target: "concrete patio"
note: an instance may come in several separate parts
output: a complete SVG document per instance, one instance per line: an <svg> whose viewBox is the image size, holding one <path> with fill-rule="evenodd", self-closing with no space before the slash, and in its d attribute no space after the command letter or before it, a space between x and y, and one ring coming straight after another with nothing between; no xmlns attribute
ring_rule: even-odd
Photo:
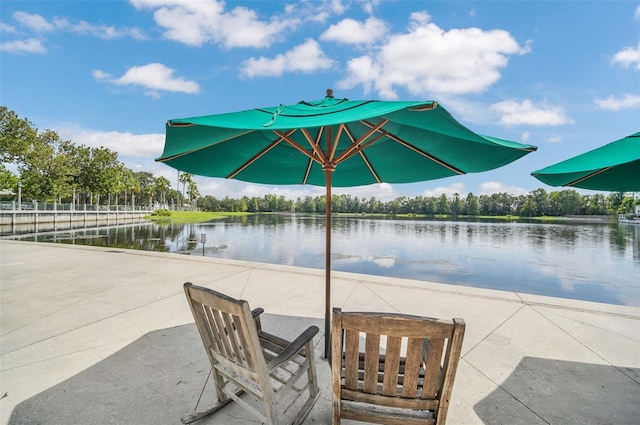
<svg viewBox="0 0 640 425"><path fill-rule="evenodd" d="M209 367L181 286L187 280L248 301L252 307L264 307L263 327L289 338L313 323L323 329L324 305L324 272L320 270L164 253L0 240L0 424L180 424L180 417L211 405L213 388L205 388ZM463 351L453 391L448 424L529 424L640 424L640 308L620 306L417 281L332 272L332 304L346 311L388 311L445 318L462 317L467 325ZM329 364L323 359L323 334L315 338L321 397L304 424L330 424L331 401ZM233 424L258 423L233 404L196 424Z"/></svg>

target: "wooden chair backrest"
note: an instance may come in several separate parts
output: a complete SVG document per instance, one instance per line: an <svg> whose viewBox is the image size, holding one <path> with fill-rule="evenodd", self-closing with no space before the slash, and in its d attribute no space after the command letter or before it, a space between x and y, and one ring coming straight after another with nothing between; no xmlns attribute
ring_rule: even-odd
<svg viewBox="0 0 640 425"><path fill-rule="evenodd" d="M271 390L271 382L268 375L265 359L262 353L256 323L252 316L248 302L244 300L237 300L211 289L194 287L187 283L184 288L199 332L213 367L218 368L224 367L257 384L263 391L267 389Z"/></svg>
<svg viewBox="0 0 640 425"><path fill-rule="evenodd" d="M334 392L338 381L341 399L400 409L433 411L436 420L432 422L440 424L445 422L451 392L460 355L465 325L463 319L443 320L399 314L344 312L337 308L333 310L332 325L332 368Z"/></svg>

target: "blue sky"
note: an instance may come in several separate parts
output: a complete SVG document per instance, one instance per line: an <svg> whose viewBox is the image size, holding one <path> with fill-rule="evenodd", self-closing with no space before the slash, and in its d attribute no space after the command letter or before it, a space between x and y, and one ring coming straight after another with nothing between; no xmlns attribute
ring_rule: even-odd
<svg viewBox="0 0 640 425"><path fill-rule="evenodd" d="M529 175L532 171L640 131L640 2L634 1L237 1L194 0L66 1L3 1L0 5L0 103L33 122L38 129L51 129L77 144L107 147L118 152L120 161L135 171L149 171L176 184L177 171L153 161L162 152L165 122L169 119L226 112L320 99L330 87L337 97L357 99L436 100L472 131L539 146L539 150L503 168L487 172L405 185L385 184L333 190L342 193L388 200L398 196L507 193L523 194L540 187L550 191L562 189L549 187ZM323 194L325 189L311 186L264 186L222 179L196 178L201 193L220 197L261 196L270 192L291 198Z"/></svg>

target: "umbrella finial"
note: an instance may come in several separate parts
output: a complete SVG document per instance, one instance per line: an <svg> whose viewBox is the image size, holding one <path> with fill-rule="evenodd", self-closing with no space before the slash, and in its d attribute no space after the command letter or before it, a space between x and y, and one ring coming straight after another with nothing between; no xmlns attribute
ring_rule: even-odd
<svg viewBox="0 0 640 425"><path fill-rule="evenodd" d="M334 98L333 91L331 88L328 88L326 91L326 97Z"/></svg>

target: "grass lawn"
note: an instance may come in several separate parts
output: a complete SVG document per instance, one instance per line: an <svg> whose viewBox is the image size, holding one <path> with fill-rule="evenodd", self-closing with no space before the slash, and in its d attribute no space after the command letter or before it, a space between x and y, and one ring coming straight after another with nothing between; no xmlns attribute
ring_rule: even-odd
<svg viewBox="0 0 640 425"><path fill-rule="evenodd" d="M171 211L169 215L162 215L156 214L147 216L144 218L160 222L183 223L199 223L234 216L242 216L251 215L251 213L233 212L214 212L192 211Z"/></svg>

